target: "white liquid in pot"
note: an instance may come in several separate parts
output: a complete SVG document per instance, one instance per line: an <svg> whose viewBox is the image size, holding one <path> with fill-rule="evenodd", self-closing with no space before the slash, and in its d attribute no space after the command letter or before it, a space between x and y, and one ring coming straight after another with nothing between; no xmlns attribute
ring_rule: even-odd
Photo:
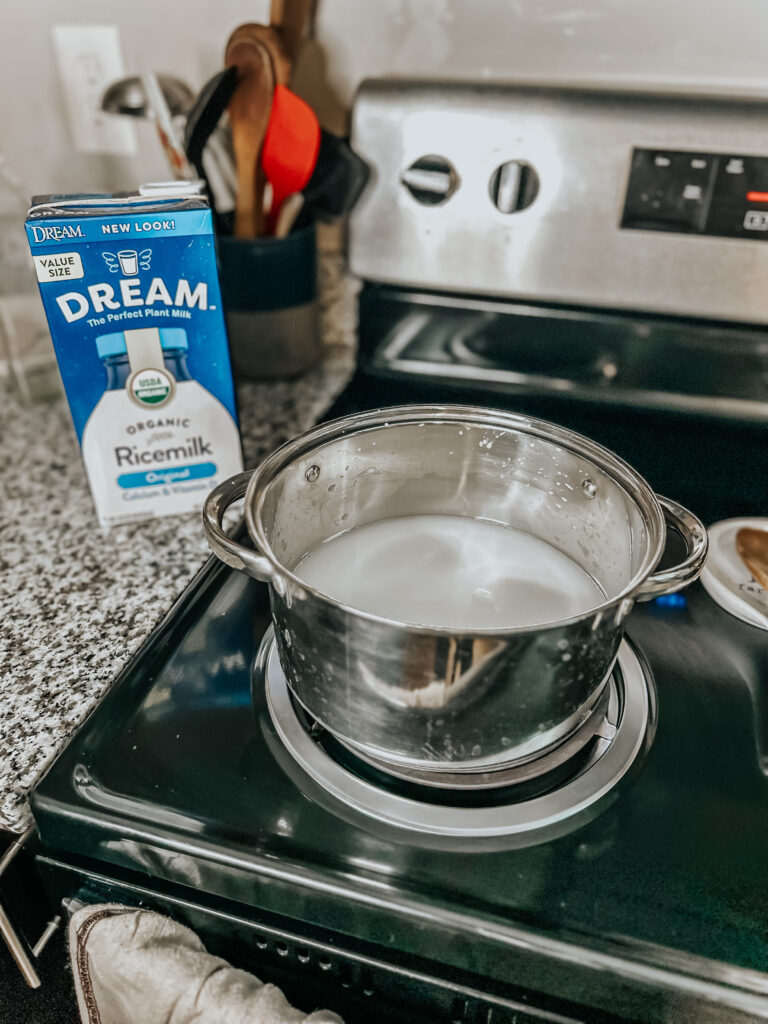
<svg viewBox="0 0 768 1024"><path fill-rule="evenodd" d="M350 607L414 625L463 629L505 628L541 624L580 614L604 602L606 596L595 581L573 560L549 544L525 532L494 523L454 515L417 515L388 519L357 527L320 545L300 560L294 571L298 577L323 594Z"/></svg>

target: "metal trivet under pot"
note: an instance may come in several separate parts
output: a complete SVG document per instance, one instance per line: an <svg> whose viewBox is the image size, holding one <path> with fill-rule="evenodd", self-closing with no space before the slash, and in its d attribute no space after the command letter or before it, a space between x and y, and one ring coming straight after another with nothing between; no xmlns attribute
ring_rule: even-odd
<svg viewBox="0 0 768 1024"><path fill-rule="evenodd" d="M522 844L537 843L571 831L604 810L617 796L620 783L650 744L655 726L655 693L649 670L627 639L622 644L599 716L589 719L590 736L568 739L564 757L556 751L542 757L538 773L528 764L499 772L459 773L422 772L399 768L359 757L309 717L292 695L279 662L272 627L263 638L253 666L253 686L264 686L272 723L287 752L304 772L347 809L351 808L370 819L413 833L465 838L501 836L519 839Z"/></svg>

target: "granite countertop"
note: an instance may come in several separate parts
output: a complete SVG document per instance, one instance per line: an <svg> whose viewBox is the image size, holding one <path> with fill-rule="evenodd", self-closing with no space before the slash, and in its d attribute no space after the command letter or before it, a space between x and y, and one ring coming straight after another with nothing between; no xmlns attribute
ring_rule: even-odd
<svg viewBox="0 0 768 1024"><path fill-rule="evenodd" d="M150 520L104 531L99 529L65 399L27 407L5 395L0 410L2 496L0 523L0 827L21 832L29 821L27 794L48 764L209 555L199 515ZM324 256L319 267L324 359L296 381L246 381L237 385L245 465L250 468L280 443L306 429L319 418L345 384L354 366L355 316L355 283L345 276L339 256Z"/></svg>

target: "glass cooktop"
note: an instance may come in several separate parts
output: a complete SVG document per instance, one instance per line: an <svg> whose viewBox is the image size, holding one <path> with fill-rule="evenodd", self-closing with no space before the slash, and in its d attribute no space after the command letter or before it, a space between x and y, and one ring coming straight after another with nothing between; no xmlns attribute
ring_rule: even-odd
<svg viewBox="0 0 768 1024"><path fill-rule="evenodd" d="M726 615L695 584L685 595L635 608L628 621L628 634L650 666L657 690L658 720L654 740L635 776L603 813L573 833L522 849L435 837L420 838L360 814L323 792L286 758L259 687L251 697L251 663L269 621L267 588L212 560L196 578L48 772L31 799L44 851L99 873L138 871L146 888L170 884L192 889L200 901L216 896L242 908L259 908L383 950L434 959L499 983L524 976L526 984L636 1016L655 1005L655 1020L692 992L723 1014L706 1018L732 1021L768 1010L768 652L765 634Z"/></svg>

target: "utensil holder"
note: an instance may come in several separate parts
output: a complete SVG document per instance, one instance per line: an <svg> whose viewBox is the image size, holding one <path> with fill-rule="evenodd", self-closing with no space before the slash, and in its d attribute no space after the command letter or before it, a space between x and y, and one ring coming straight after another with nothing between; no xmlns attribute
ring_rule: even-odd
<svg viewBox="0 0 768 1024"><path fill-rule="evenodd" d="M297 376L315 362L321 351L317 297L317 272L316 235L314 224L281 238L268 237L249 239L218 236L221 286L234 376L258 379Z"/></svg>

